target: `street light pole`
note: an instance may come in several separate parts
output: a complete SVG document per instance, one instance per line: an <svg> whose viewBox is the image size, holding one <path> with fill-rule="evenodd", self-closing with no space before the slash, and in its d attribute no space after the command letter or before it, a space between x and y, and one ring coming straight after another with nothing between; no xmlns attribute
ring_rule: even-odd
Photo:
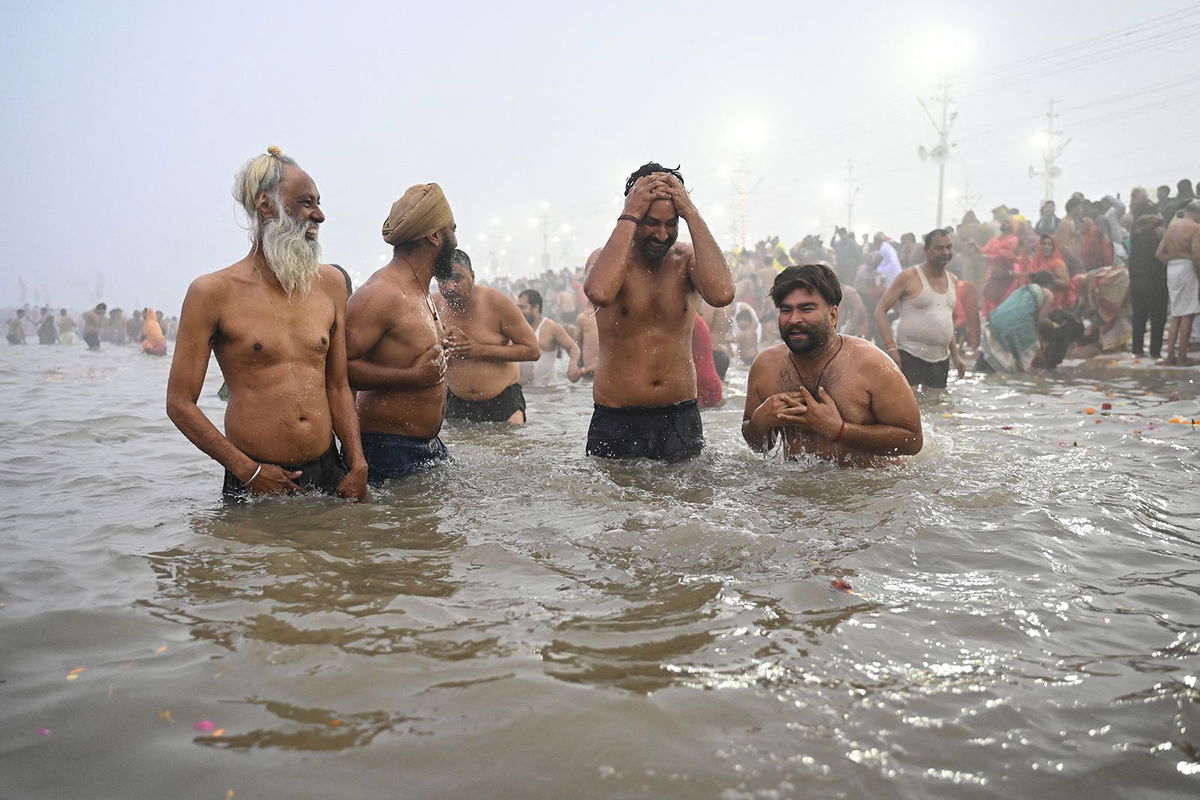
<svg viewBox="0 0 1200 800"><path fill-rule="evenodd" d="M936 121L923 100L919 99L921 105L939 136L938 144L928 153L923 146L917 152L922 159L931 158L939 165L939 177L936 222L936 227L941 227L943 218L945 166L950 156L951 149L954 145L949 141L950 131L958 113L949 113L949 106L952 102L949 93L949 79L945 78L939 83L943 93L939 99L941 104L941 124Z"/></svg>

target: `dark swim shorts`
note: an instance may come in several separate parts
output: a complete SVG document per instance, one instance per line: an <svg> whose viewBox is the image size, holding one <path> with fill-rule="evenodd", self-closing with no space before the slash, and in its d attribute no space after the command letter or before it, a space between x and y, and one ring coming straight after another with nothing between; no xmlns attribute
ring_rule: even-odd
<svg viewBox="0 0 1200 800"><path fill-rule="evenodd" d="M920 385L928 388L945 389L947 385L950 360L949 357L939 362L930 362L919 358L903 350L900 350L901 362L901 370L910 386Z"/></svg>
<svg viewBox="0 0 1200 800"><path fill-rule="evenodd" d="M98 350L100 346L100 339L98 333L84 333L83 337L89 349L94 350Z"/></svg>
<svg viewBox="0 0 1200 800"><path fill-rule="evenodd" d="M586 453L604 458L617 459L643 458L667 461L679 461L699 456L704 444L702 424L697 401L693 399L666 406L648 406L616 408L595 404L588 435Z"/></svg>
<svg viewBox="0 0 1200 800"><path fill-rule="evenodd" d="M526 411L526 403L520 383L514 383L493 398L481 401L465 400L448 391L445 418L449 420L463 420L475 422L506 422L517 411L521 411L523 421L527 420Z"/></svg>
<svg viewBox="0 0 1200 800"><path fill-rule="evenodd" d="M368 483L376 487L387 480L403 478L421 469L449 459L449 453L439 438L424 439L394 434L363 432L361 436L364 452L368 465Z"/></svg>
<svg viewBox="0 0 1200 800"><path fill-rule="evenodd" d="M326 494L334 494L337 487L349 472L333 441L325 453L317 459L303 464L275 464L286 471L302 471L302 476L292 480L304 491L311 490ZM244 499L252 494L248 487L243 487L241 481L226 469L222 493L225 497L231 499ZM255 459L263 464L274 463Z"/></svg>

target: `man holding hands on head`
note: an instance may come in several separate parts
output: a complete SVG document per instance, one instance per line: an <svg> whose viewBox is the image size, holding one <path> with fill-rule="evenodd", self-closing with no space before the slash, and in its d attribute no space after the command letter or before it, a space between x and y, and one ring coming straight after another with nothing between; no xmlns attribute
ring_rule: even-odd
<svg viewBox="0 0 1200 800"><path fill-rule="evenodd" d="M724 255L687 193L679 171L651 162L636 170L625 183L626 204L606 245L589 256L584 292L597 309L595 317L599 335L599 355L593 392L595 407L588 436L587 454L608 458L645 458L673 461L694 457L702 451L703 438L691 344L698 297L714 307L726 307L734 297L735 286ZM677 243L679 219L687 223L693 244Z"/></svg>

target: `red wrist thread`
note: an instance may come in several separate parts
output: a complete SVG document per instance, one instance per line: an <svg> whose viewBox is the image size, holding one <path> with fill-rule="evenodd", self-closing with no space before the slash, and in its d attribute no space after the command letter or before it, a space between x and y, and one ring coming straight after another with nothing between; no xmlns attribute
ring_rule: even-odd
<svg viewBox="0 0 1200 800"><path fill-rule="evenodd" d="M844 432L846 425L845 421L843 419L838 431L830 440L835 443L840 440Z"/></svg>

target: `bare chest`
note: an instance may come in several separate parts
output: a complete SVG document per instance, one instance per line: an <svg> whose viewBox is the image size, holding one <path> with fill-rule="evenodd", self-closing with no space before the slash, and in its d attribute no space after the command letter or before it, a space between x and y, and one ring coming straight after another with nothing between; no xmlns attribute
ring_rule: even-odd
<svg viewBox="0 0 1200 800"><path fill-rule="evenodd" d="M300 302L267 301L260 304L240 304L225 311L222 315L214 341L214 350L221 359L231 359L251 365L304 362L323 363L328 353L334 334L335 315L331 304L324 297L312 297Z"/></svg>
<svg viewBox="0 0 1200 800"><path fill-rule="evenodd" d="M644 270L631 270L621 290L612 304L597 311L596 322L600 329L628 329L631 325L641 329L664 330L675 330L686 324L696 312L697 296L680 270L676 268L663 274L649 274Z"/></svg>
<svg viewBox="0 0 1200 800"><path fill-rule="evenodd" d="M456 328L462 331L466 336L474 341L486 344L506 344L509 338L501 331L501 321L497 315L484 306L477 309L469 307L463 311L457 311L451 306L447 306L443 319L447 328Z"/></svg>

